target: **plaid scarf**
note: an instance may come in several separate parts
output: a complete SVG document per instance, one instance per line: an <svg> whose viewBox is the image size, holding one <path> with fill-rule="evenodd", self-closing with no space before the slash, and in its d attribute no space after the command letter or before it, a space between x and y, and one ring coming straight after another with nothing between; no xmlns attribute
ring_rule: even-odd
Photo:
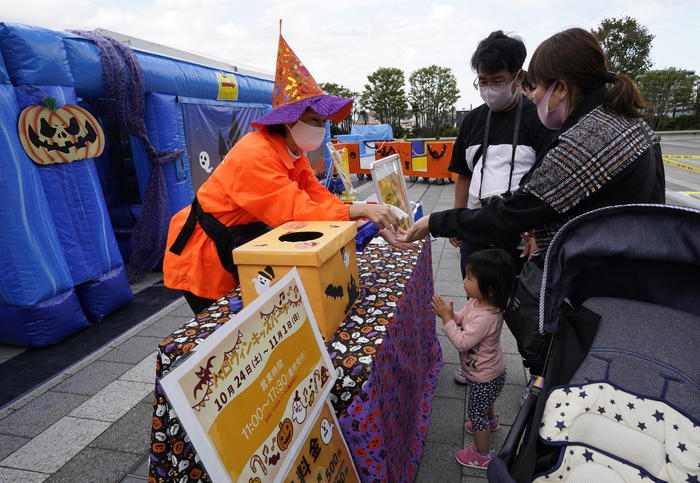
<svg viewBox="0 0 700 483"><path fill-rule="evenodd" d="M643 119L623 117L599 105L584 116L572 127L560 135L558 144L545 155L540 165L533 173L531 178L523 188L550 206L560 214L564 214L606 185L622 171L629 166L642 154L660 141ZM542 248L547 246L558 229L568 220L564 219L534 229L538 244Z"/></svg>

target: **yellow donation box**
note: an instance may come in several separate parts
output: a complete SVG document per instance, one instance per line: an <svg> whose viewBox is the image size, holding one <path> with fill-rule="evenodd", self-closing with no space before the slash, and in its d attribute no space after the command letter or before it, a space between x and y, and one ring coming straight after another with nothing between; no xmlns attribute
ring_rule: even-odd
<svg viewBox="0 0 700 483"><path fill-rule="evenodd" d="M360 294L355 248L356 222L305 222L293 221L285 224L235 249L232 254L238 269L243 305L246 306L296 265L323 338L327 341L332 337Z"/></svg>

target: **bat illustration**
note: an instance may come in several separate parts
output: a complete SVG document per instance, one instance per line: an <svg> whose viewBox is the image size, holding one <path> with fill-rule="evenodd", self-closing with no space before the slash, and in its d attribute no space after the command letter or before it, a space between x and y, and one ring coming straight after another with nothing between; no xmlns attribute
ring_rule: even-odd
<svg viewBox="0 0 700 483"><path fill-rule="evenodd" d="M348 300L345 309L345 313L349 312L356 299L359 297L359 291L356 284L353 276L351 274L350 280L347 286Z"/></svg>
<svg viewBox="0 0 700 483"><path fill-rule="evenodd" d="M193 396L196 397L198 391L204 387L208 386L208 385L211 380L211 370L213 366L212 361L216 356L211 356L207 361L206 367L200 366L200 370L195 372L195 375L199 378L199 382L195 387L193 392Z"/></svg>
<svg viewBox="0 0 700 483"><path fill-rule="evenodd" d="M326 287L325 291L325 295L332 298L336 299L337 298L342 298L344 295L344 290L342 285L335 286L331 284L330 284Z"/></svg>

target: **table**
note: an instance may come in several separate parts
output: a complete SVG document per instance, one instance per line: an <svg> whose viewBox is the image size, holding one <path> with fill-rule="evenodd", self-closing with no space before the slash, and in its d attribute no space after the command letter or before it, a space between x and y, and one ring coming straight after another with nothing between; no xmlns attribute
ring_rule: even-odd
<svg viewBox="0 0 700 483"><path fill-rule="evenodd" d="M435 320L430 303L433 287L430 242L423 242L420 249L400 251L386 245L371 245L358 255L358 268L362 289L360 298L327 346L338 376L330 397L336 411L341 428L363 481L389 482L414 480L417 474L429 424L432 402L442 361L442 354L435 329ZM160 483L168 481L209 481L206 472L158 383L176 361L230 319L240 308L238 293L235 289L162 341L157 350L156 376L149 465L149 483Z"/></svg>

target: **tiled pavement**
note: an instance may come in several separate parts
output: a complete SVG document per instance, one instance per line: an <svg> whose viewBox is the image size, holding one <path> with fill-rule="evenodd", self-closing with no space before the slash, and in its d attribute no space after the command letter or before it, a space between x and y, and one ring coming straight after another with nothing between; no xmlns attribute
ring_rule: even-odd
<svg viewBox="0 0 700 483"><path fill-rule="evenodd" d="M191 314L183 299L180 299L31 393L0 410L0 482L144 482L147 474L146 455L150 433L151 395L153 388L155 346L164 338L190 318ZM458 366L458 355L444 335L438 335L444 351L445 364L440 374L425 451L417 482L469 482L486 481L484 470L462 468L454 459L454 450L473 442L463 426L466 416L466 389L452 380L452 374ZM505 328L502 339L507 358L508 372L505 388L497 403L503 427L494 434L494 446L499 448L517 412L519 395L525 383L525 374L512 336ZM437 292L460 307L465 301L458 265L459 254L445 239L433 242L433 267ZM419 181L409 186L409 198L423 203L425 213L451 208L454 194L454 184L440 185ZM1 347L0 357L12 357L14 348ZM372 193L369 183L360 188L364 195Z"/></svg>

